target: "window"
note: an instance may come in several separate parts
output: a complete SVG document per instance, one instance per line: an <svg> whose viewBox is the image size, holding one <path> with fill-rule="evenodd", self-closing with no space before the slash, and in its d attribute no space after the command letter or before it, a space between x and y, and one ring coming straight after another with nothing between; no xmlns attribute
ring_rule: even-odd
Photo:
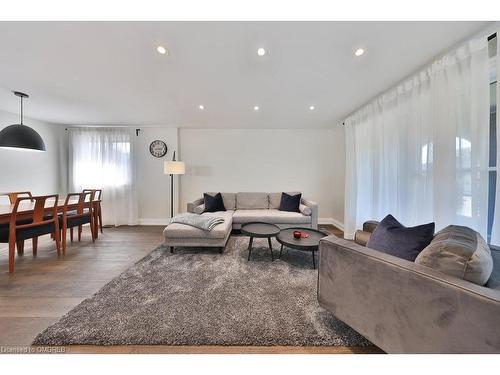
<svg viewBox="0 0 500 375"><path fill-rule="evenodd" d="M497 38L496 34L494 34L488 38L489 42L490 72L490 115L489 119L490 125L489 156L489 167L488 214L488 229L487 231L488 243L490 243L493 223L496 189L496 184L498 168L497 163L497 135L496 112L496 107L497 79L496 75L497 53Z"/></svg>
<svg viewBox="0 0 500 375"><path fill-rule="evenodd" d="M80 190L82 188L119 188L131 185L132 174L131 137L128 131L117 129L72 129L70 133L70 140L71 158L70 162L72 182L72 188Z"/></svg>

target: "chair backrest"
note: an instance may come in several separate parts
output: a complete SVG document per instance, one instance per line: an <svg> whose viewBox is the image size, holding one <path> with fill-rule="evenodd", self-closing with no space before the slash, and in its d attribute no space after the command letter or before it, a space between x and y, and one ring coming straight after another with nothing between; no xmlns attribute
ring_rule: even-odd
<svg viewBox="0 0 500 375"><path fill-rule="evenodd" d="M30 198L33 203L33 197L31 193L32 192L27 191L25 192L14 192L0 193L0 196L6 196L9 198L10 204L14 204L16 201L18 197L26 197Z"/></svg>
<svg viewBox="0 0 500 375"><path fill-rule="evenodd" d="M21 202L29 200L30 202L34 202L32 215L28 215L23 214L23 218L27 219L31 216L31 223L22 226L34 226L48 224L55 222L58 218L57 214L58 204L58 195L37 196L33 197L31 195L27 197L17 197L12 212L10 222L11 230L16 227L16 222L20 213L19 208ZM54 198L54 204L52 205L46 206L47 200L49 200ZM46 215L48 209L51 215L51 217Z"/></svg>
<svg viewBox="0 0 500 375"><path fill-rule="evenodd" d="M76 203L76 211L77 215L88 214L84 212L84 208L88 208L90 213L91 207L91 203L93 199L94 193L90 192L74 193L68 193L65 202L63 209L63 217L67 217L68 208L70 204L75 204L72 202L72 198L78 197L78 201Z"/></svg>
<svg viewBox="0 0 500 375"><path fill-rule="evenodd" d="M102 190L103 189L83 189L83 193L89 192L93 193L92 197L93 199L91 200L99 201L101 200Z"/></svg>

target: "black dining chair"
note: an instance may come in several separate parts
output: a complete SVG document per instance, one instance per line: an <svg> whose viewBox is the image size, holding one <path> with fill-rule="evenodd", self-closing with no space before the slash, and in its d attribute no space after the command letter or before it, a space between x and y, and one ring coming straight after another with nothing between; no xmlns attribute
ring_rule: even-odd
<svg viewBox="0 0 500 375"><path fill-rule="evenodd" d="M56 247L58 255L60 255L60 245L59 220L57 212L58 199L58 195L47 195L49 196L26 197L16 198L10 219L9 228L8 233L0 232L0 242L9 243L9 274L14 272L14 251L17 243L19 254L19 248L24 249L24 241L28 239L33 239L33 255L36 256L37 251L38 237L48 234L55 234ZM21 203L28 200L34 203L32 213L27 214L19 210ZM51 206L46 207L47 201L53 199L55 203ZM49 209L49 213L45 212Z"/></svg>
<svg viewBox="0 0 500 375"><path fill-rule="evenodd" d="M64 255L66 251L67 235L67 229L71 229L78 226L78 233L79 241L81 238L81 227L86 224L90 225L92 241L95 242L95 233L94 216L92 200L93 200L93 192L86 192L84 193L69 193L66 198L62 214L60 217L61 222L62 250ZM75 198L78 198L75 209L69 208L74 204L71 200Z"/></svg>
<svg viewBox="0 0 500 375"><path fill-rule="evenodd" d="M83 192L90 192L94 194L92 198L94 199L92 199L94 206L94 222L96 230L95 231L96 238L98 238L98 229L100 229L100 232L103 233L102 216L101 204L102 200L102 189L83 189L82 193Z"/></svg>
<svg viewBox="0 0 500 375"><path fill-rule="evenodd" d="M18 197L27 197L31 199L31 202L33 202L33 197L31 192L27 191L21 192L12 192L0 193L0 197L7 197L11 205L15 204ZM7 238L9 229L9 224L0 224L0 237ZM22 255L24 251L24 241L17 244L18 255ZM23 219L25 220L18 220L18 224L25 224L30 222L30 220Z"/></svg>

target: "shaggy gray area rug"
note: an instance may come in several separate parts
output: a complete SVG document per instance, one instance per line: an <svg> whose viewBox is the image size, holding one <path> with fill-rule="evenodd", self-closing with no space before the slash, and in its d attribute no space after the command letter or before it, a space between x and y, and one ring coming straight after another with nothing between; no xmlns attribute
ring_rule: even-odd
<svg viewBox="0 0 500 375"><path fill-rule="evenodd" d="M101 345L126 345L130 344L165 345L245 345L268 346L272 345L309 346L367 346L371 343L318 305L317 297L317 271L311 268L311 254L289 249L284 251L282 259L271 261L266 239L255 239L251 262L247 260L248 237L231 236L223 254L219 254L217 250L204 248L177 248L173 255L164 245L159 247L106 285L92 297L84 301L35 338L33 345L71 345L78 344ZM278 243L273 239L273 246L277 257Z"/></svg>

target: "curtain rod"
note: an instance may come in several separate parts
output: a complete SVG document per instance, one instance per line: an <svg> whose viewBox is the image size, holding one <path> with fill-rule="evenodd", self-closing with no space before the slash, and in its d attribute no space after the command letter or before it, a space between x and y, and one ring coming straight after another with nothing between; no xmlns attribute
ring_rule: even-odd
<svg viewBox="0 0 500 375"><path fill-rule="evenodd" d="M68 127L64 129L67 132L71 130L84 129L111 129L135 129L136 136L139 136L139 132L143 129L132 126L88 126L84 125L86 126L76 126Z"/></svg>

